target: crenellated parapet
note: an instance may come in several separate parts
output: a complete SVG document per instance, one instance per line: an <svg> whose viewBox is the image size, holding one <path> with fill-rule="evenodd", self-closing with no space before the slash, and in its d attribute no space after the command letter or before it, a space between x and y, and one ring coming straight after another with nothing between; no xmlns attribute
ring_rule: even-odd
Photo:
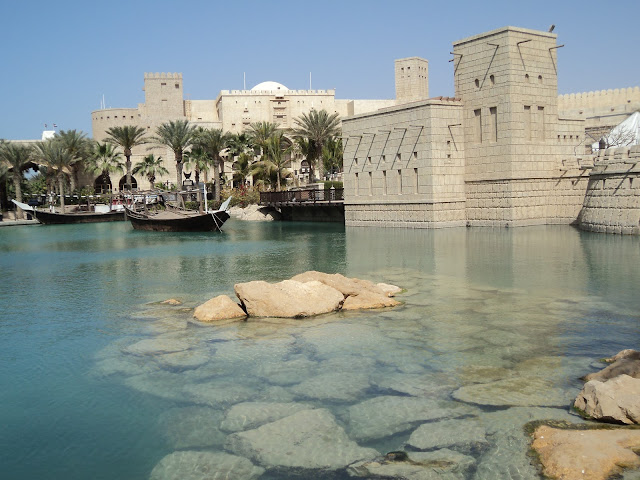
<svg viewBox="0 0 640 480"><path fill-rule="evenodd" d="M584 202L579 218L580 229L599 232L625 234L640 234L640 144L629 147L617 147L599 151L594 157L594 163L590 175Z"/></svg>
<svg viewBox="0 0 640 480"><path fill-rule="evenodd" d="M558 96L558 107L559 111L577 109L581 108L586 109L602 107L606 107L640 102L640 87L635 87L603 90L586 92L566 94Z"/></svg>
<svg viewBox="0 0 640 480"><path fill-rule="evenodd" d="M145 72L144 74L144 78L147 79L182 79L182 73L168 73L160 72L162 73Z"/></svg>

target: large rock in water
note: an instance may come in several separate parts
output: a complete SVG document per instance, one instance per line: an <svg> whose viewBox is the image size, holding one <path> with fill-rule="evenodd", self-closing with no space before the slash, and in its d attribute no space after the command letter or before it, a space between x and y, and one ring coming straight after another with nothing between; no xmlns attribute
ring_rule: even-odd
<svg viewBox="0 0 640 480"><path fill-rule="evenodd" d="M358 461L372 459L380 454L374 449L361 447L349 439L342 427L337 424L332 414L326 409L300 411L290 416L262 426L256 429L230 435L225 445L226 449L238 455L247 457L268 468L299 470L338 470ZM305 478L312 478L311 474Z"/></svg>
<svg viewBox="0 0 640 480"><path fill-rule="evenodd" d="M197 307L194 312L194 318L204 322L212 321L239 318L245 318L247 315L241 307L226 295L221 295L211 299L203 304Z"/></svg>
<svg viewBox="0 0 640 480"><path fill-rule="evenodd" d="M236 284L234 288L237 296L251 317L279 317L292 318L305 317L327 313L340 309L344 299L342 293L334 288L316 281L312 281L304 283L292 280L287 280L273 284L262 281L258 281Z"/></svg>
<svg viewBox="0 0 640 480"><path fill-rule="evenodd" d="M541 425L535 432L532 447L538 454L546 476L566 480L603 480L616 473L620 473L621 468L635 468L640 467L640 458L633 451L640 449L640 430L563 430Z"/></svg>
<svg viewBox="0 0 640 480"><path fill-rule="evenodd" d="M382 284L376 285L369 281L355 278L349 278L339 274L330 274L314 271L310 271L294 276L291 280L303 282L317 281L334 288L342 293L345 298L342 310L356 310L363 309L380 308L399 305L399 302L390 298L398 288L391 285Z"/></svg>
<svg viewBox="0 0 640 480"><path fill-rule="evenodd" d="M223 430L233 432L254 429L264 424L273 422L280 419L302 410L309 410L309 406L301 403L257 402L245 402L233 406L226 414L225 419L221 422L220 427Z"/></svg>
<svg viewBox="0 0 640 480"><path fill-rule="evenodd" d="M599 420L629 424L640 424L640 381L625 374L604 382L594 380L587 382L575 401L574 406L583 411L590 417Z"/></svg>
<svg viewBox="0 0 640 480"><path fill-rule="evenodd" d="M605 360L611 364L602 370L585 376L586 381L597 380L603 382L624 374L636 378L640 378L640 352L638 351L628 349L620 352L612 358Z"/></svg>
<svg viewBox="0 0 640 480"><path fill-rule="evenodd" d="M153 469L150 476L150 480L200 480L204 479L211 480L239 479L248 480L256 479L264 473L264 469L253 465L248 459L220 452L192 451L178 451L164 457Z"/></svg>

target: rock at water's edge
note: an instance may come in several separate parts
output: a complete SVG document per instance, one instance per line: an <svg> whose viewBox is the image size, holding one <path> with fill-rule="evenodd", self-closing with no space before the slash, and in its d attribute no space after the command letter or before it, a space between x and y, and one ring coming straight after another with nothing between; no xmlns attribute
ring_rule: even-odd
<svg viewBox="0 0 640 480"><path fill-rule="evenodd" d="M590 417L598 420L618 422L626 424L640 424L640 379L635 379L625 374L604 382L593 380L587 382L575 400L574 406L585 413Z"/></svg>
<svg viewBox="0 0 640 480"><path fill-rule="evenodd" d="M182 302L174 298L170 298L161 302L161 304L165 304L173 306L181 305L182 303Z"/></svg>
<svg viewBox="0 0 640 480"><path fill-rule="evenodd" d="M597 380L602 382L624 374L634 378L640 378L640 352L628 349L620 352L612 358L605 360L612 364L600 371L589 374L584 377L586 381Z"/></svg>
<svg viewBox="0 0 640 480"><path fill-rule="evenodd" d="M640 448L640 430L563 430L541 425L535 432L532 447L538 454L546 476L566 480L603 480L620 471L620 467L627 468L635 468L640 467L640 458L632 451Z"/></svg>
<svg viewBox="0 0 640 480"><path fill-rule="evenodd" d="M154 468L150 476L150 480L170 480L235 479L252 480L257 478L263 474L265 470L252 464L248 459L220 452L192 451L178 451L164 457Z"/></svg>
<svg viewBox="0 0 640 480"><path fill-rule="evenodd" d="M239 318L243 318L247 316L246 312L236 303L226 295L220 295L202 304L195 309L193 317L201 321L213 321Z"/></svg>
<svg viewBox="0 0 640 480"><path fill-rule="evenodd" d="M342 293L335 289L319 282L309 282L303 283L292 280L287 280L273 284L262 281L258 281L236 284L234 288L237 296L245 307L248 314L253 317L281 317L290 318L305 317L327 313L338 310L344 300Z"/></svg>

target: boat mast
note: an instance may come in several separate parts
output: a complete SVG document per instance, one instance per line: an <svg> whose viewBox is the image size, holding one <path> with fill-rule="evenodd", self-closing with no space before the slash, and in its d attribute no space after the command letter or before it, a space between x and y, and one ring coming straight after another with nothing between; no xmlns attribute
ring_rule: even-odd
<svg viewBox="0 0 640 480"><path fill-rule="evenodd" d="M203 184L204 201L205 205L205 213L208 213L207 194L206 188L206 184L204 181Z"/></svg>

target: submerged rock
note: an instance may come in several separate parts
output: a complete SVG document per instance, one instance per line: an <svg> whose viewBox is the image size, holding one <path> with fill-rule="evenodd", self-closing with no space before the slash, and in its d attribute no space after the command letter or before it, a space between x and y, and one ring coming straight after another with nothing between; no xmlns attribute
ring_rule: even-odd
<svg viewBox="0 0 640 480"><path fill-rule="evenodd" d="M627 375L621 375L605 382L594 380L587 382L575 400L574 406L593 419L628 424L640 424L640 379L633 378Z"/></svg>
<svg viewBox="0 0 640 480"><path fill-rule="evenodd" d="M278 211L270 207L262 207L258 205L248 205L247 207L243 208L237 206L229 208L229 215L240 220L255 221L268 221L281 220L282 216Z"/></svg>
<svg viewBox="0 0 640 480"><path fill-rule="evenodd" d="M356 401L370 385L369 376L365 374L346 372L331 372L312 377L289 389L300 397L320 400L343 401Z"/></svg>
<svg viewBox="0 0 640 480"><path fill-rule="evenodd" d="M256 395L256 389L238 383L232 380L219 380L215 379L204 383L186 385L183 389L184 394L195 402L201 404L208 405L215 407L220 408L249 400Z"/></svg>
<svg viewBox="0 0 640 480"><path fill-rule="evenodd" d="M185 407L171 409L161 415L159 419L159 424L170 445L175 449L182 449L212 447L222 447L227 435L219 429L223 415L221 411L206 407Z"/></svg>
<svg viewBox="0 0 640 480"><path fill-rule="evenodd" d="M603 382L624 374L634 378L640 378L640 352L638 351L628 349L620 352L612 358L606 359L607 363L612 363L601 371L589 374L584 377L586 381L597 380Z"/></svg>
<svg viewBox="0 0 640 480"><path fill-rule="evenodd" d="M264 469L254 465L248 459L220 452L192 451L178 451L164 457L154 468L150 476L150 480L218 480L237 479L250 480L255 479L264 473Z"/></svg>
<svg viewBox="0 0 640 480"><path fill-rule="evenodd" d="M557 406L566 405L570 399L565 391L554 387L553 383L541 377L535 376L531 377L514 377L487 383L466 385L453 392L453 397L461 401L482 405L505 406Z"/></svg>
<svg viewBox="0 0 640 480"><path fill-rule="evenodd" d="M270 423L302 410L309 410L310 406L298 403L247 402L234 405L226 414L224 419L221 423L220 428L226 431L235 432L253 429L265 424Z"/></svg>
<svg viewBox="0 0 640 480"><path fill-rule="evenodd" d="M384 283L377 283L376 286L382 290L386 295L391 297L402 292L402 288L401 288L397 286Z"/></svg>
<svg viewBox="0 0 640 480"><path fill-rule="evenodd" d="M159 338L148 339L142 340L123 349L124 352L129 354L141 356L148 355L155 355L171 353L184 351L190 348L190 345L186 342L182 340L169 338Z"/></svg>
<svg viewBox="0 0 640 480"><path fill-rule="evenodd" d="M292 280L287 280L273 284L262 281L258 281L236 284L234 288L237 296L250 316L261 317L286 317L290 318L305 317L336 311L341 307L344 297L339 291L322 283L313 281L304 283Z"/></svg>
<svg viewBox="0 0 640 480"><path fill-rule="evenodd" d="M407 442L407 444L417 449L424 450L428 450L436 448L453 447L465 447L469 448L487 443L485 429L476 421L469 419L462 420L446 420L427 423L423 424L414 431Z"/></svg>
<svg viewBox="0 0 640 480"><path fill-rule="evenodd" d="M380 396L349 407L347 415L351 436L358 440L368 440L382 438L411 429L416 423L430 420L459 417L477 412L475 408L450 402L438 401L428 398L422 398L398 396Z"/></svg>
<svg viewBox="0 0 640 480"><path fill-rule="evenodd" d="M361 447L348 438L342 427L337 424L332 414L326 409L300 411L292 415L274 422L266 424L256 429L230 435L225 445L226 449L239 455L245 456L268 468L300 470L334 470L341 469L357 461L375 458L379 454L375 449Z"/></svg>
<svg viewBox="0 0 640 480"><path fill-rule="evenodd" d="M352 465L347 470L350 476L371 479L433 480L462 480L466 478L468 470L474 465L475 461L472 457L446 449L442 449L432 452L396 452L404 455L388 454L385 458L366 462L359 462Z"/></svg>
<svg viewBox="0 0 640 480"><path fill-rule="evenodd" d="M221 295L211 299L197 307L196 308L193 315L198 320L206 322L221 320L240 318L245 318L247 315L245 311L236 303L226 295Z"/></svg>
<svg viewBox="0 0 640 480"><path fill-rule="evenodd" d="M400 305L400 302L385 295L377 294L368 292L364 292L357 295L351 295L346 298L341 309L346 311L355 310L372 309L390 307Z"/></svg>
<svg viewBox="0 0 640 480"><path fill-rule="evenodd" d="M623 468L640 468L640 457L633 452L640 449L640 430L570 430L558 429L547 426L540 426L535 432L532 447L538 454L544 470L544 474L552 478L561 478L565 480L604 480L614 474L620 473Z"/></svg>

